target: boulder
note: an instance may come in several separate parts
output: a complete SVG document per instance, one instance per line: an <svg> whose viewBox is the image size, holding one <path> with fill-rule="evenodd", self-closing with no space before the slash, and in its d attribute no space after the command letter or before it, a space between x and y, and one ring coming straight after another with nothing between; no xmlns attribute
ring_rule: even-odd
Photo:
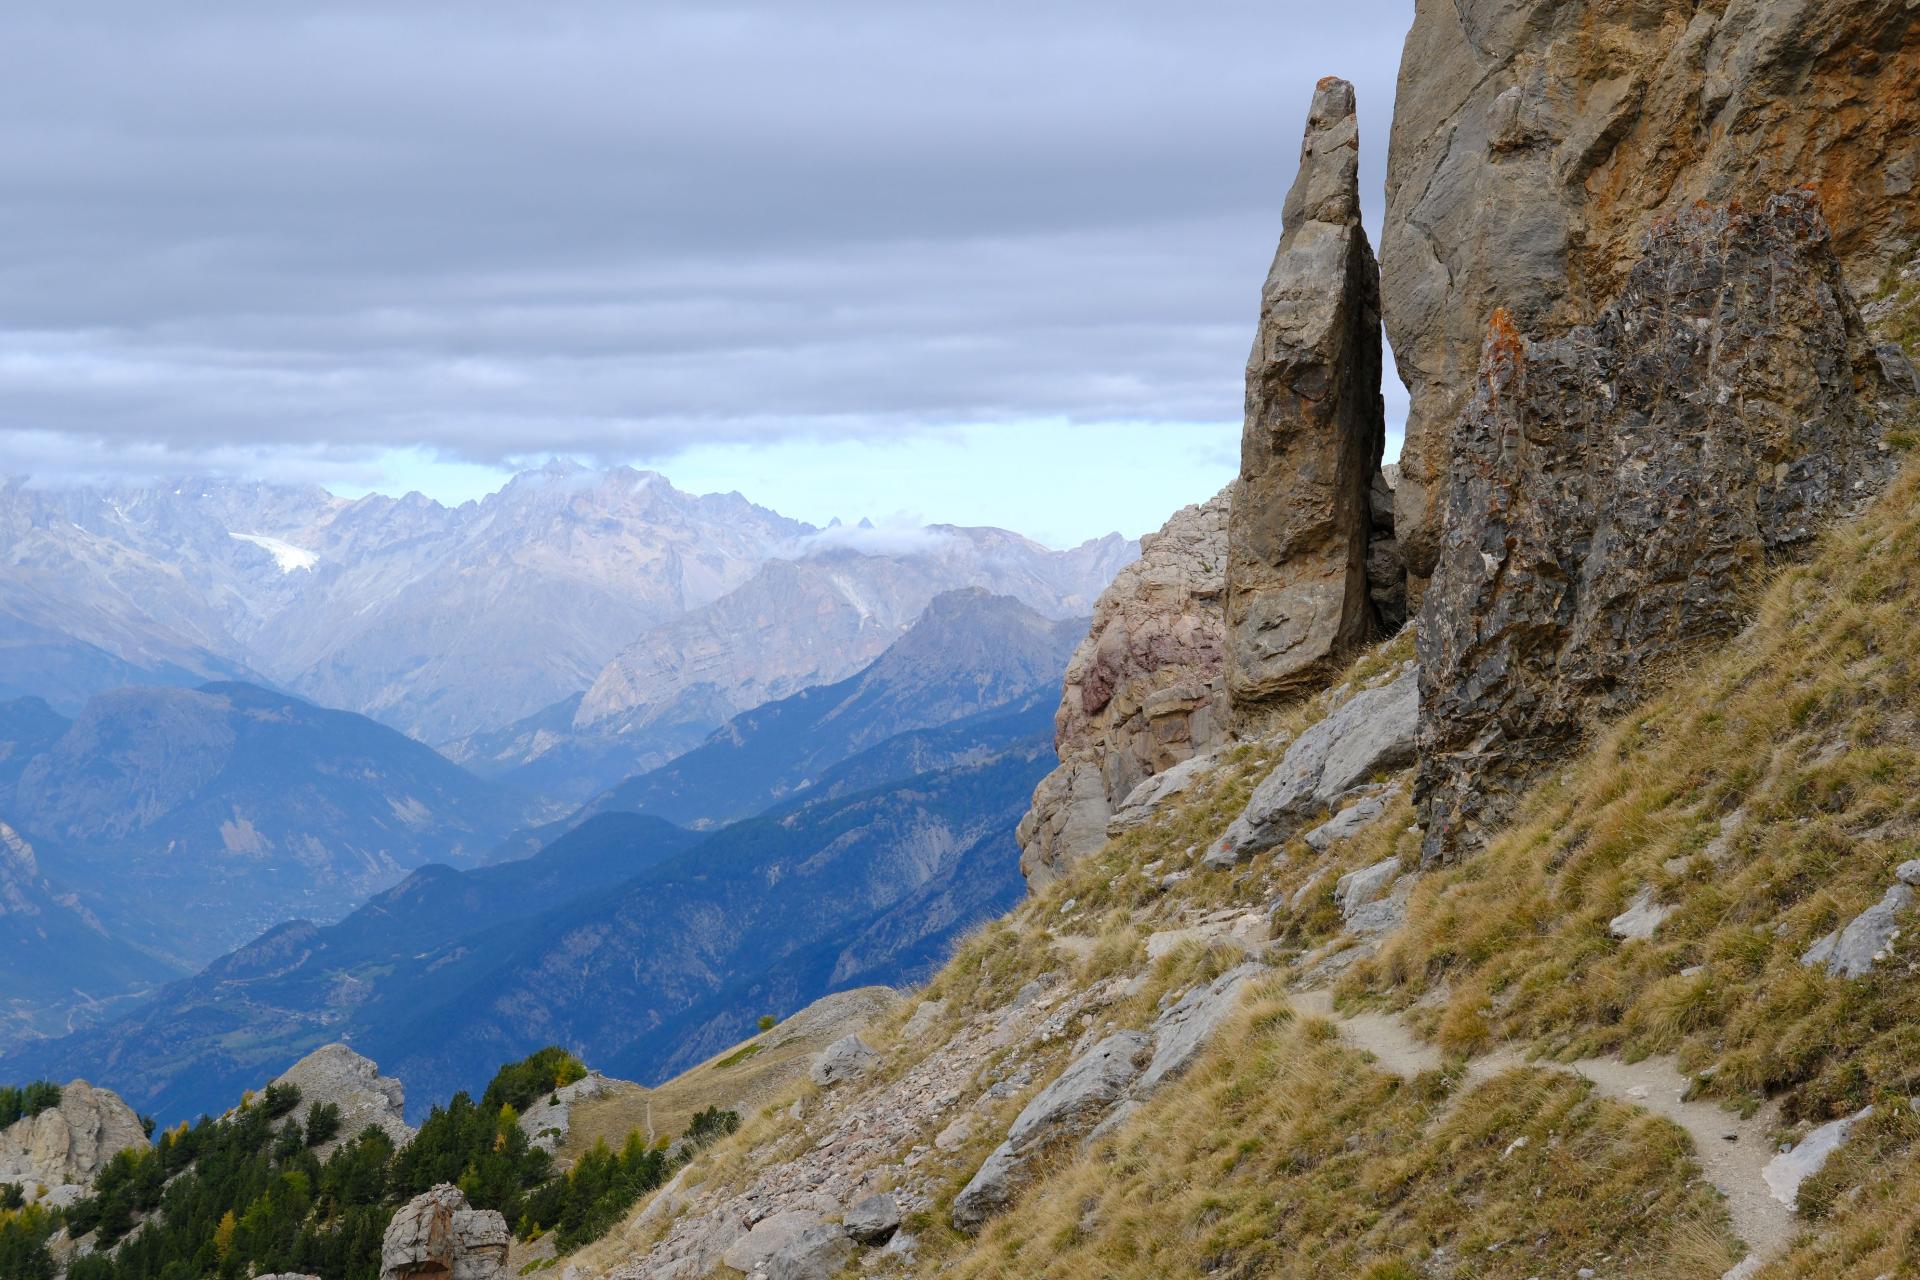
<svg viewBox="0 0 1920 1280"><path fill-rule="evenodd" d="M381 1280L502 1280L511 1239L504 1219L498 1211L472 1209L463 1194L451 1184L439 1184L402 1206L390 1221L382 1241Z"/></svg>
<svg viewBox="0 0 1920 1280"><path fill-rule="evenodd" d="M838 1272L850 1251L846 1231L811 1210L795 1209L772 1214L755 1224L749 1232L727 1248L720 1259L727 1267L744 1274L784 1280L826 1280Z"/></svg>
<svg viewBox="0 0 1920 1280"><path fill-rule="evenodd" d="M843 1216L843 1226L848 1236L862 1244L875 1245L886 1242L898 1228L902 1219L900 1207L892 1195L877 1193L863 1199L848 1209Z"/></svg>
<svg viewBox="0 0 1920 1280"><path fill-rule="evenodd" d="M34 1116L24 1117L0 1132L0 1180L32 1188L90 1184L113 1156L126 1149L144 1150L151 1146L137 1114L113 1092L96 1088L80 1079L63 1086L59 1104Z"/></svg>
<svg viewBox="0 0 1920 1280"><path fill-rule="evenodd" d="M299 1088L301 1101L298 1112L303 1124L314 1106L329 1102L340 1108L342 1122L337 1136L317 1149L322 1159L340 1144L356 1138L369 1124L380 1128L399 1145L409 1141L415 1132L404 1120L404 1087L399 1080L381 1075L376 1063L339 1043L323 1046L306 1055L274 1080L275 1084L290 1084Z"/></svg>
<svg viewBox="0 0 1920 1280"><path fill-rule="evenodd" d="M1121 570L1095 605L1089 633L1072 654L1054 727L1060 765L1037 786L1031 808L1018 827L1022 871L1034 887L1049 882L1074 861L1102 847L1114 809L1141 783L1224 741L1226 730L1224 591L1229 490L1208 502L1180 510L1156 533L1141 538L1141 558Z"/></svg>
<svg viewBox="0 0 1920 1280"><path fill-rule="evenodd" d="M1186 1071L1237 1007L1245 984L1268 971L1266 965L1245 962L1210 982L1189 992L1157 1018L1151 1028L1154 1040L1152 1056L1131 1090L1133 1099L1143 1100Z"/></svg>
<svg viewBox="0 0 1920 1280"><path fill-rule="evenodd" d="M1652 887L1643 887L1629 904L1626 909L1609 922L1609 932L1613 937L1623 940L1646 939L1652 937L1659 927L1672 912L1672 908L1658 903Z"/></svg>
<svg viewBox="0 0 1920 1280"><path fill-rule="evenodd" d="M1592 323L1545 341L1528 338L1505 311L1493 316L1483 348L1479 390L1453 435L1443 500L1445 534L1418 625L1421 760L1415 786L1429 865L1477 846L1530 782L1596 724L1642 700L1655 677L1702 641L1731 634L1744 623L1750 586L1769 564L1808 545L1823 523L1874 494L1892 472L1882 436L1911 407L1888 382L1845 283L1816 195L1799 188L1746 207L1699 205L1654 228L1619 294Z"/></svg>
<svg viewBox="0 0 1920 1280"><path fill-rule="evenodd" d="M947 1005L945 1000L928 1001L924 1000L919 1002L914 1012L903 1026L901 1036L902 1042L913 1043L926 1035L938 1024L945 1015Z"/></svg>
<svg viewBox="0 0 1920 1280"><path fill-rule="evenodd" d="M1334 845L1352 837L1381 817L1393 796L1385 793L1362 797L1327 821L1309 831L1302 837L1306 844L1316 852L1324 852Z"/></svg>
<svg viewBox="0 0 1920 1280"><path fill-rule="evenodd" d="M1165 803L1184 794L1215 767L1216 759L1212 753L1194 756L1144 780L1128 792L1109 820L1107 834L1115 836L1142 825Z"/></svg>
<svg viewBox="0 0 1920 1280"><path fill-rule="evenodd" d="M1808 967L1823 967L1830 975L1849 978L1863 977L1886 955L1891 944L1900 934L1899 915L1913 905L1915 890L1905 882L1897 882L1888 888L1881 900L1858 915L1842 929L1826 935L1802 956L1801 963Z"/></svg>
<svg viewBox="0 0 1920 1280"><path fill-rule="evenodd" d="M1805 1180L1819 1172L1834 1152L1844 1145L1856 1125L1871 1114L1873 1108L1869 1106L1856 1113L1815 1128L1797 1145L1773 1158L1762 1170L1762 1178L1774 1199L1791 1208L1796 1207L1799 1188Z"/></svg>
<svg viewBox="0 0 1920 1280"><path fill-rule="evenodd" d="M1283 235L1262 291L1259 325L1246 371L1246 397L1239 477L1233 491L1228 533L1226 617L1228 687L1235 722L1256 725L1264 713L1320 686L1374 630L1375 611L1368 581L1368 557L1374 531L1372 495L1385 443L1378 266L1360 221L1357 106L1352 84L1330 77L1318 83L1309 112L1298 175L1283 207Z"/></svg>
<svg viewBox="0 0 1920 1280"><path fill-rule="evenodd" d="M879 1063L881 1057L863 1041L857 1033L851 1033L833 1042L813 1058L809 1074L814 1083L823 1086L830 1086L844 1081L858 1079Z"/></svg>
<svg viewBox="0 0 1920 1280"><path fill-rule="evenodd" d="M1708 5L1604 3L1600 0L1518 5L1510 0L1416 0L1394 108L1381 255L1384 322L1410 402L1394 518L1418 608L1420 591L1440 558L1453 437L1474 396L1482 341L1491 312L1505 305L1521 330L1549 339L1592 320L1595 305L1619 294L1647 231L1705 201L1759 208L1776 192L1808 184L1832 199L1838 259L1849 282L1864 293L1920 239L1920 202L1913 198L1920 104L1911 84L1920 38L1912 7L1875 0L1732 0Z"/></svg>
<svg viewBox="0 0 1920 1280"><path fill-rule="evenodd" d="M1345 921L1351 922L1361 910L1385 896L1402 872L1398 857L1390 857L1368 867L1345 874L1337 880L1333 895Z"/></svg>
<svg viewBox="0 0 1920 1280"><path fill-rule="evenodd" d="M1311 820L1326 812L1341 796L1380 773L1412 763L1418 714L1418 676L1411 669L1382 685L1360 691L1306 731L1288 748L1280 763L1254 791L1245 810L1210 847L1203 861L1214 868L1230 867L1261 850L1282 843Z"/></svg>
<svg viewBox="0 0 1920 1280"><path fill-rule="evenodd" d="M1060 1143L1085 1136L1094 1129L1105 1114L1126 1095L1149 1054L1152 1039L1142 1032L1128 1031L1111 1034L1090 1048L1026 1105L1010 1127L1006 1140L996 1148L953 1202L952 1217L957 1229L975 1231L989 1218L1007 1208L1027 1180L1032 1160Z"/></svg>

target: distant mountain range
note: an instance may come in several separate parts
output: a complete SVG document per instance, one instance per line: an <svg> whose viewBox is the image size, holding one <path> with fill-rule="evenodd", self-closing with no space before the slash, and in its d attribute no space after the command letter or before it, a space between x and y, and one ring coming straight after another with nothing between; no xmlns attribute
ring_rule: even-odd
<svg viewBox="0 0 1920 1280"><path fill-rule="evenodd" d="M113 938L177 968L197 965L294 914L335 919L428 861L475 864L533 812L529 800L466 772L418 742L366 718L242 683L219 683L193 689L150 687L117 690L95 696L71 723L35 699L0 706L0 817L37 848L39 865Z"/></svg>
<svg viewBox="0 0 1920 1280"><path fill-rule="evenodd" d="M694 747L734 715L808 689L845 680L888 649L940 593L970 587L1001 594L1051 619L1083 618L1114 573L1137 556L1137 544L1114 535L1059 553L1001 530L934 526L903 535L896 531L830 530L802 541L794 559L773 559L728 595L647 631L607 664L589 689L507 728L448 744L448 754L471 769L541 794L577 803L632 775L661 765Z"/></svg>
<svg viewBox="0 0 1920 1280"><path fill-rule="evenodd" d="M919 623L855 678L737 717L677 771L603 798L526 859L470 870L427 866L334 925L282 924L115 1022L24 1047L0 1063L0 1077L86 1074L168 1120L211 1106L324 1041L346 1039L406 1080L416 1107L482 1081L496 1063L552 1041L574 1046L607 1071L655 1079L742 1037L761 1013L786 1013L833 989L916 978L939 960L956 932L1006 907L1023 891L1012 832L1037 780L1052 766L1051 711L1067 652L1083 624L1053 622L1014 600L971 590L938 597ZM700 836L622 802L717 823L742 804L768 803L768 812Z"/></svg>
<svg viewBox="0 0 1920 1280"><path fill-rule="evenodd" d="M969 726L949 752L929 752L934 738L919 739L917 751L896 740L887 755L895 772L886 777L864 776L866 786L960 762L951 756L970 750L982 730L979 718L1041 704L1051 716L1060 674L1087 625L1084 619L1053 621L1012 599L975 588L937 596L912 628L867 668L849 679L808 689L737 716L700 746L663 766L622 783L592 801L586 812L626 811L656 815L680 824L704 827L758 813L790 795L825 783L838 765L885 740L962 721Z"/></svg>
<svg viewBox="0 0 1920 1280"><path fill-rule="evenodd" d="M1058 553L1001 530L817 528L756 506L737 494L690 496L654 473L556 464L518 476L491 497L450 508L418 495L341 500L317 488L191 480L144 486L51 489L0 479L0 697L38 696L70 716L92 695L129 684L195 685L244 679L376 718L491 774L579 799L693 745L732 714L813 684L842 679L879 654L940 590L976 585L1011 594L1052 617L1080 615L1137 548L1117 535Z"/></svg>

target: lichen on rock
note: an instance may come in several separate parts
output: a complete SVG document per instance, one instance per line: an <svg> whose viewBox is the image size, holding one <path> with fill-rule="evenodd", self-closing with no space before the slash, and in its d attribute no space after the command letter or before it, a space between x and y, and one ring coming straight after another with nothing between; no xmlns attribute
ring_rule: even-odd
<svg viewBox="0 0 1920 1280"><path fill-rule="evenodd" d="M1796 188L1753 210L1703 204L1654 228L1622 292L1593 323L1544 342L1527 338L1505 312L1496 313L1484 341L1479 391L1453 439L1445 498L1445 539L1420 616L1421 719L1416 797L1426 829L1423 860L1440 862L1477 843L1545 764L1565 753L1596 721L1632 706L1695 641L1734 633L1745 619L1746 592L1767 564L1808 544L1822 524L1877 492L1893 470L1882 435L1905 406L1853 304L1815 193Z"/></svg>

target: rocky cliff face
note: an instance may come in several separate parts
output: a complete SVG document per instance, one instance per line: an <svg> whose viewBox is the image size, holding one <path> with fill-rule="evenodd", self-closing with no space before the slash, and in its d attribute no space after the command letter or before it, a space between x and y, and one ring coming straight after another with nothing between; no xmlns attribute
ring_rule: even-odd
<svg viewBox="0 0 1920 1280"><path fill-rule="evenodd" d="M1427 861L1447 858L1508 810L1515 791L1597 720L1629 707L1692 641L1735 631L1744 619L1746 591L1770 561L1808 542L1825 521L1878 490L1892 471L1884 432L1904 415L1913 383L1904 355L1874 348L1851 298L1815 193L1795 189L1752 211L1701 205L1654 229L1620 296L1591 324L1543 341L1524 336L1507 312L1496 312L1484 345L1478 393L1450 444L1444 502L1444 536L1418 629L1422 682L1420 795Z"/></svg>
<svg viewBox="0 0 1920 1280"><path fill-rule="evenodd" d="M1057 768L1041 782L1019 830L1022 870L1031 884L1045 883L1077 858L1103 845L1113 811L1141 781L1217 744L1226 733L1224 596L1231 487L1208 502L1178 511L1158 533L1141 538L1141 559L1121 571L1095 606L1091 628L1070 659L1056 725Z"/></svg>
<svg viewBox="0 0 1920 1280"><path fill-rule="evenodd" d="M32 1196L41 1185L54 1190L89 1185L114 1155L125 1149L145 1149L149 1143L138 1117L117 1095L77 1079L62 1088L60 1104L36 1115L22 1119L0 1133L0 1181L22 1185ZM77 1191L57 1198L67 1200Z"/></svg>
<svg viewBox="0 0 1920 1280"><path fill-rule="evenodd" d="M1851 284L1863 292L1916 241L1920 212L1913 196L1920 137L1920 13L1901 0L1711 0L1698 4L1512 3L1508 0L1419 0L1402 67L1394 121L1382 255L1384 318L1412 402L1395 512L1416 598L1439 557L1454 429L1474 399L1482 337L1493 310L1505 307L1521 331L1545 340L1588 322L1621 290L1649 227L1701 200L1760 208L1772 194L1805 184L1815 187L1833 228L1833 248Z"/></svg>
<svg viewBox="0 0 1920 1280"><path fill-rule="evenodd" d="M1385 444L1378 268L1360 220L1356 102L1352 85L1331 77L1317 86L1303 142L1300 171L1285 204L1281 242L1262 291L1260 323L1248 364L1240 475L1230 506L1227 569L1228 683L1235 717L1245 721L1317 687L1374 629L1375 609L1368 587L1368 555L1373 527L1371 495Z"/></svg>

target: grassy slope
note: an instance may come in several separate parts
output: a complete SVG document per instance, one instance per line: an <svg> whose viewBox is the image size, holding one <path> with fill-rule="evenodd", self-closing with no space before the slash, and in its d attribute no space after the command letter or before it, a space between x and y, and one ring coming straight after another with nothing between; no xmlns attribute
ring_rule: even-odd
<svg viewBox="0 0 1920 1280"><path fill-rule="evenodd" d="M1905 1102L1920 1086L1920 930L1908 932L1873 976L1849 983L1801 968L1797 958L1814 940L1881 896L1896 865L1920 851L1920 465L1911 465L1864 518L1828 533L1814 556L1756 591L1755 624L1735 642L1702 658L1683 683L1597 736L1590 749L1541 786L1487 853L1421 880L1403 932L1339 980L1342 1001L1400 1008L1439 1045L1463 1055L1510 1038L1550 1055L1675 1053L1704 1090L1737 1109L1775 1095L1798 1128L1875 1103L1877 1111L1800 1195L1808 1231L1764 1277L1920 1275L1920 1118ZM1711 1280L1740 1255L1678 1129L1555 1072L1519 1070L1467 1089L1451 1074L1399 1082L1337 1042L1328 1023L1289 1016L1277 980L1258 992L1185 1083L1162 1093L1094 1151L1062 1158L1046 1179L975 1240L947 1228L945 1208L1019 1108L1067 1058L1064 1046L1045 1048L1034 1086L995 1110L985 1132L956 1153L924 1157L946 1182L935 1209L907 1224L922 1237L915 1273L967 1276L1359 1276L1368 1280L1599 1273ZM899 1042L906 1006L871 1032L895 1079L971 1015L1003 1007L1023 984L1051 971L1081 986L1140 970L1143 938L1208 908L1299 901L1275 914L1276 958L1315 965L1340 945L1329 891L1338 873L1394 855L1416 864L1408 802L1324 859L1295 842L1231 873L1199 871L1192 853L1227 824L1278 753L1240 747L1208 784L967 942L924 994L948 1002L944 1024L918 1046ZM1162 997L1222 971L1235 956L1190 945L1147 967L1145 984L1103 1014L1116 1026L1145 1026ZM805 1126L770 1106L696 1176L726 1184L805 1137ZM1606 923L1649 883L1675 911L1652 941L1620 943ZM1364 657L1348 679L1370 679L1406 656L1406 638ZM1294 731L1328 709L1325 695L1291 717Z"/></svg>

